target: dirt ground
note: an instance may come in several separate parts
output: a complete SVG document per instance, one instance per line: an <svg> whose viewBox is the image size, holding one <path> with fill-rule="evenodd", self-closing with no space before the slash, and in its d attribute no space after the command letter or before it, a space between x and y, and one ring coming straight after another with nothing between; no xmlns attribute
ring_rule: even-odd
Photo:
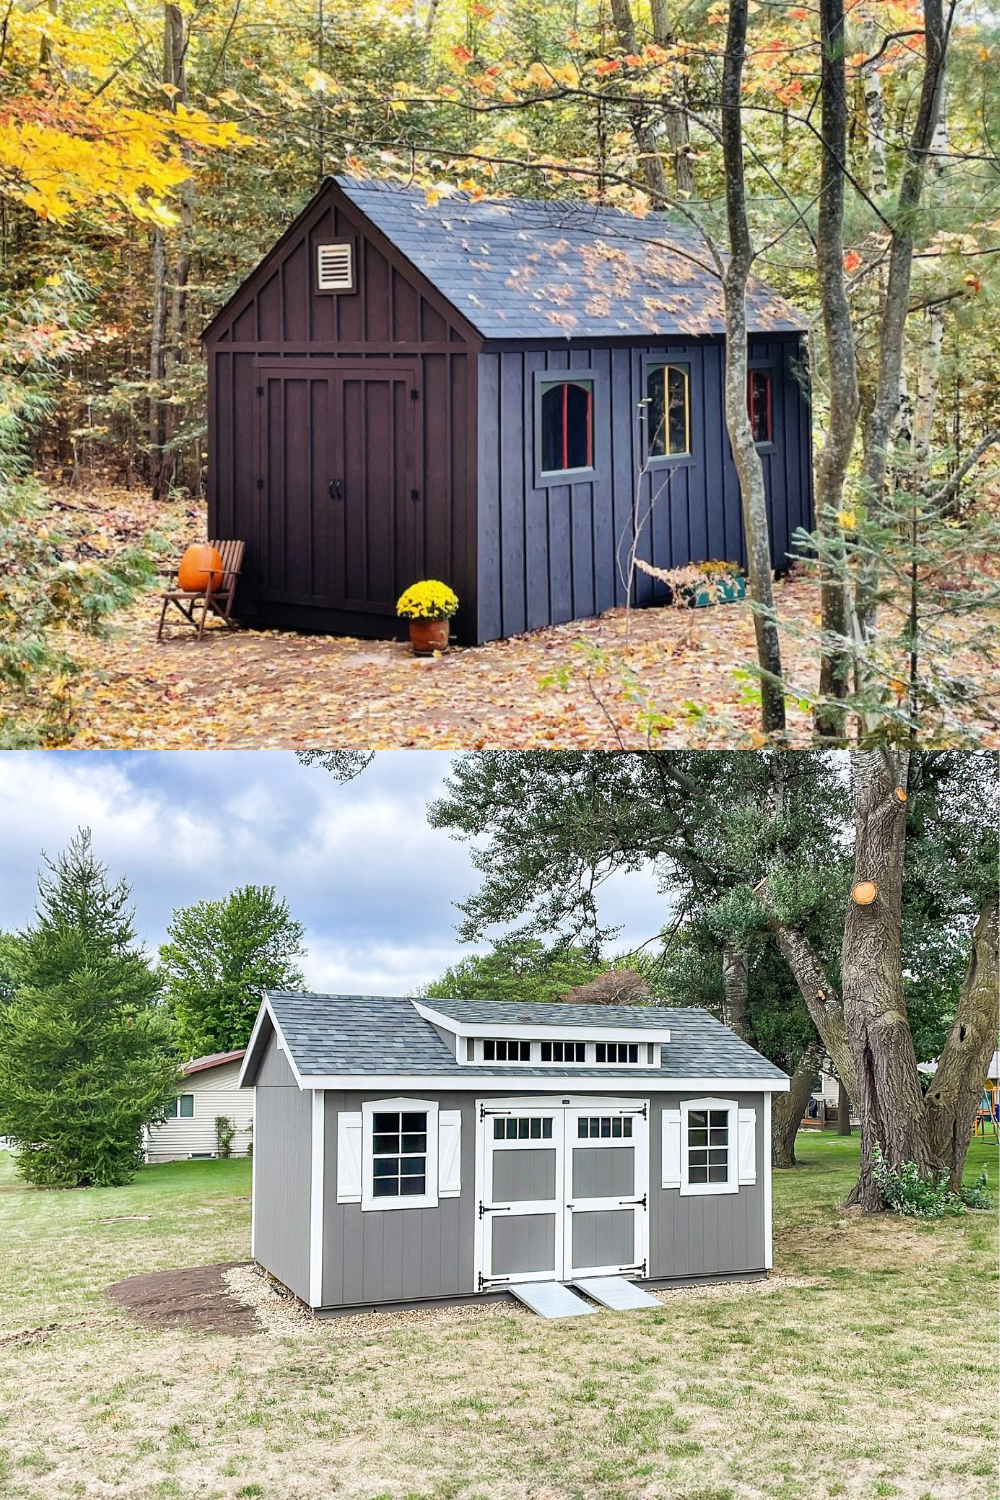
<svg viewBox="0 0 1000 1500"><path fill-rule="evenodd" d="M235 1335L259 1333L261 1326L253 1310L232 1291L225 1274L238 1266L238 1261L218 1264L136 1275L107 1287L107 1296L142 1322L155 1328L174 1326Z"/></svg>
<svg viewBox="0 0 1000 1500"><path fill-rule="evenodd" d="M164 641L156 642L159 600L153 590L123 615L113 640L72 643L86 670L71 689L76 748L295 748L353 745L374 748L564 747L613 749L644 745L654 716L658 743L665 747L712 746L749 749L760 743L755 687L746 669L754 658L754 616L743 602L696 610L621 610L426 660L413 657L407 644L272 631L227 631L217 623L200 645L181 620ZM784 626L784 664L791 691L788 726L795 744L810 742L809 693L818 680L815 656L804 637L819 623L816 585L801 578L777 583L777 607ZM96 512L109 549L137 540L152 521L148 499L122 491L74 499L73 524L80 529L80 546L89 556ZM948 662L952 673L976 682L962 719L975 723L980 703L1000 700L1000 672L956 647ZM170 557L204 524L189 504L154 516Z"/></svg>

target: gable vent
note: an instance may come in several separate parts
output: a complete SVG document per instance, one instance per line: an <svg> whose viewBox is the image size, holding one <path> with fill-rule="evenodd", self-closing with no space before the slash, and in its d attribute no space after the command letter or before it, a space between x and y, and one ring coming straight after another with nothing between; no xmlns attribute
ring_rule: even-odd
<svg viewBox="0 0 1000 1500"><path fill-rule="evenodd" d="M336 243L317 247L317 287L319 291L332 292L352 291L354 286L353 245L349 242Z"/></svg>

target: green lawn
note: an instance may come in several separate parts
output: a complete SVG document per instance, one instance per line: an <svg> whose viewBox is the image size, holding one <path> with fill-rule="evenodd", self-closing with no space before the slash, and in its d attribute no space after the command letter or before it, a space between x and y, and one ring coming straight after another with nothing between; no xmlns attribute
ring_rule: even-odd
<svg viewBox="0 0 1000 1500"><path fill-rule="evenodd" d="M801 1166L775 1178L775 1268L796 1279L766 1294L676 1297L659 1310L550 1324L526 1315L431 1323L344 1340L322 1324L285 1336L234 1337L138 1327L102 1297L107 1283L140 1271L245 1257L249 1244L248 1162L193 1162L146 1168L128 1189L38 1193L15 1184L11 1159L0 1153L0 1497L100 1496L133 1499L338 1496L348 1500L732 1500L899 1496L920 1500L996 1500L996 1213L975 1213L934 1224L845 1214L840 1206L855 1171L857 1140L800 1135ZM974 1142L968 1176L987 1163L996 1186L996 1145ZM57 1324L40 1342L3 1345L5 1334Z"/></svg>

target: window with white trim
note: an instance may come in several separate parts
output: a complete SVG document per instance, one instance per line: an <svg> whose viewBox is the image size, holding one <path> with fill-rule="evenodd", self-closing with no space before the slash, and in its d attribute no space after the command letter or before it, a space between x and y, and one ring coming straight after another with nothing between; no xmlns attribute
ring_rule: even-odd
<svg viewBox="0 0 1000 1500"><path fill-rule="evenodd" d="M628 1043L596 1043L596 1063L625 1064L637 1064L639 1060L639 1051L638 1044Z"/></svg>
<svg viewBox="0 0 1000 1500"><path fill-rule="evenodd" d="M366 1102L362 1105L361 1208L368 1210L437 1206L439 1192L438 1175L439 1141L438 1105L435 1101L398 1098Z"/></svg>
<svg viewBox="0 0 1000 1500"><path fill-rule="evenodd" d="M738 1107L736 1101L712 1098L681 1101L680 1110L680 1190L682 1194L691 1195L736 1192L739 1187L738 1126Z"/></svg>
<svg viewBox="0 0 1000 1500"><path fill-rule="evenodd" d="M483 1053L485 1061L493 1061L526 1062L530 1061L531 1051L531 1045L529 1041L502 1038L500 1039L485 1039L483 1043Z"/></svg>
<svg viewBox="0 0 1000 1500"><path fill-rule="evenodd" d="M568 1062L582 1063L586 1062L586 1043L582 1042L543 1041L540 1045L541 1062Z"/></svg>
<svg viewBox="0 0 1000 1500"><path fill-rule="evenodd" d="M187 1093L176 1096L168 1102L164 1109L164 1119L169 1120L180 1118L189 1119L194 1117L194 1093Z"/></svg>

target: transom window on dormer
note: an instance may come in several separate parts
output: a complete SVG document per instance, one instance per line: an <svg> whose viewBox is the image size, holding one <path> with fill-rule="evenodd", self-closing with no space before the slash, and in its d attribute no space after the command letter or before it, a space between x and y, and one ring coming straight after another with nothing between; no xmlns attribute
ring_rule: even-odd
<svg viewBox="0 0 1000 1500"><path fill-rule="evenodd" d="M483 1043L483 1055L485 1061L527 1062L531 1060L531 1042L515 1040L502 1039L485 1039Z"/></svg>
<svg viewBox="0 0 1000 1500"><path fill-rule="evenodd" d="M541 1042L541 1062L571 1062L582 1063L586 1061L586 1042L566 1042Z"/></svg>
<svg viewBox="0 0 1000 1500"><path fill-rule="evenodd" d="M596 1063L614 1063L619 1064L628 1063L637 1064L639 1060L639 1044L611 1043L596 1043Z"/></svg>

